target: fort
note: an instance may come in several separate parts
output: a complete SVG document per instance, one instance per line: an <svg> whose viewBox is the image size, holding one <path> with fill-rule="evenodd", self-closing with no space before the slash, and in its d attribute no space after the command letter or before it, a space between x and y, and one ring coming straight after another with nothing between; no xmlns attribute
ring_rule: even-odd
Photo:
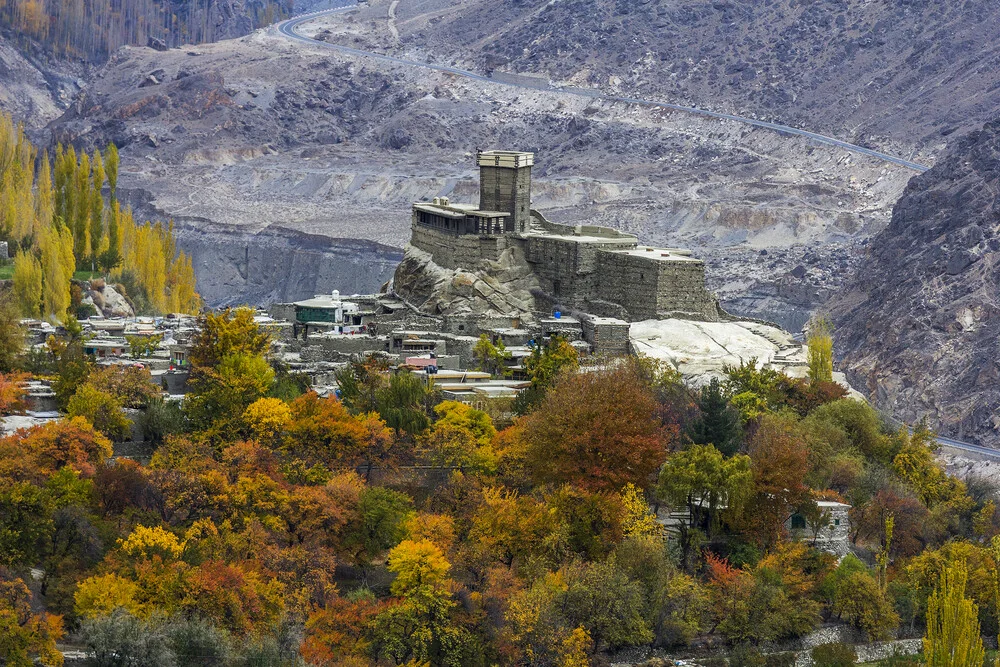
<svg viewBox="0 0 1000 667"><path fill-rule="evenodd" d="M717 321L725 318L714 295L705 288L705 265L687 250L639 245L637 237L609 228L583 224L572 226L552 223L530 207L533 153L495 150L477 153L480 176L480 199L478 205L452 202L446 196L412 204L412 238L392 283L396 295L423 313L447 318L473 314L483 317L515 317L527 323L556 311L621 320L625 322L672 318Z"/></svg>

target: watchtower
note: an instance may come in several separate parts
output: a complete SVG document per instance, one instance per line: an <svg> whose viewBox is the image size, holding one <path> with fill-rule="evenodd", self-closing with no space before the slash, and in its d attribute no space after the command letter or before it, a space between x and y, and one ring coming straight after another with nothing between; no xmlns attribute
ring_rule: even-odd
<svg viewBox="0 0 1000 667"><path fill-rule="evenodd" d="M531 170L533 163L533 153L513 151L491 150L477 153L477 161L480 168L480 210L509 212L511 216L508 223L513 228L506 230L521 233L528 231L530 216Z"/></svg>

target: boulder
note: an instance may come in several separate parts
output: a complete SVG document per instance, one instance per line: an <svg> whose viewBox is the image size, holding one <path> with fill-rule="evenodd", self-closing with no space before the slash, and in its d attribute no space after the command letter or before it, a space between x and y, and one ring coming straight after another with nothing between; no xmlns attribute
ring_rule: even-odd
<svg viewBox="0 0 1000 667"><path fill-rule="evenodd" d="M109 286L105 286L101 292L103 300L103 306L99 306L105 317L134 317L135 313L132 307L122 294L117 291L114 287Z"/></svg>

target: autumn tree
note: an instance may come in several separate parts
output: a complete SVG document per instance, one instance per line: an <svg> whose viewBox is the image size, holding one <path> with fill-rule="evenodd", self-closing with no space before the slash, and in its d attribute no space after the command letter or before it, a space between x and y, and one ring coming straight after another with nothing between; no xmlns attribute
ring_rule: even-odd
<svg viewBox="0 0 1000 667"><path fill-rule="evenodd" d="M243 415L243 420L246 425L250 437L264 443L269 443L282 431L291 419L291 410L285 402L277 398L265 397L258 400L248 406Z"/></svg>
<svg viewBox="0 0 1000 667"><path fill-rule="evenodd" d="M147 368L127 365L114 364L96 368L89 374L86 384L115 398L123 407L128 408L138 409L147 407L151 401L161 396L162 392L153 384L152 376Z"/></svg>
<svg viewBox="0 0 1000 667"><path fill-rule="evenodd" d="M784 524L791 514L810 497L804 482L808 469L808 451L794 424L786 418L767 414L762 420L750 444L751 471L753 475L754 493L752 503L754 511L746 515L751 535L764 545L773 545L781 538Z"/></svg>
<svg viewBox="0 0 1000 667"><path fill-rule="evenodd" d="M25 400L27 393L24 384L28 378L27 374L15 373L10 373L6 375L0 373L0 417L19 412L25 408Z"/></svg>
<svg viewBox="0 0 1000 667"><path fill-rule="evenodd" d="M0 572L0 663L14 667L29 666L35 664L54 667L63 665L63 657L55 643L63 637L63 622L60 616L34 612L32 608L32 595L22 579L12 577L6 572Z"/></svg>
<svg viewBox="0 0 1000 667"><path fill-rule="evenodd" d="M832 382L833 364L833 348L831 328L829 321L824 318L815 318L808 328L807 344L808 370L809 379L813 382Z"/></svg>
<svg viewBox="0 0 1000 667"><path fill-rule="evenodd" d="M655 417L657 404L651 392L633 368L627 366L598 372L564 375L548 393L539 410L525 418L523 437L527 447L527 465L538 482L571 483L593 490L618 490L629 481L643 489L649 485L649 478L666 457L662 426Z"/></svg>
<svg viewBox="0 0 1000 667"><path fill-rule="evenodd" d="M18 304L21 316L28 318L37 318L41 317L42 277L42 266L32 253L21 251L14 258L13 285L14 298Z"/></svg>
<svg viewBox="0 0 1000 667"><path fill-rule="evenodd" d="M21 355L25 340L25 329L19 324L20 314L16 303L9 293L0 293L0 373L9 373L14 370L17 358Z"/></svg>
<svg viewBox="0 0 1000 667"><path fill-rule="evenodd" d="M126 416L119 400L114 396L100 390L88 383L80 386L68 403L67 410L70 417L80 417L85 418L101 433L112 440L120 442L126 439L129 434L132 422Z"/></svg>
<svg viewBox="0 0 1000 667"><path fill-rule="evenodd" d="M404 540L389 553L388 570L396 575L389 590L398 600L375 618L372 624L372 651L376 656L389 658L399 664L409 661L425 662L431 665L472 664L478 654L475 642L468 631L454 623L452 615L456 605L449 590L452 583L448 576L451 566L438 547L429 541L416 542Z"/></svg>
<svg viewBox="0 0 1000 667"><path fill-rule="evenodd" d="M928 667L981 667L985 658L976 603L965 597L967 574L964 564L956 564L941 572L938 585L927 601L927 629L923 642L924 656Z"/></svg>
<svg viewBox="0 0 1000 667"><path fill-rule="evenodd" d="M393 433L377 414L370 413L355 416L349 413L343 404L334 397L321 398L314 392L307 392L290 403L290 419L286 425L282 445L283 449L311 464L320 462L332 469L353 468L365 464L370 466L391 464L395 455Z"/></svg>

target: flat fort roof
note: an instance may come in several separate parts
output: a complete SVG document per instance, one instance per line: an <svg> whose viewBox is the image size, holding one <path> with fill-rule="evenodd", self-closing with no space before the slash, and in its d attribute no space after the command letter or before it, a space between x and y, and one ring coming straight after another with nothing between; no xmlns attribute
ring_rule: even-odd
<svg viewBox="0 0 1000 667"><path fill-rule="evenodd" d="M417 202L412 205L414 209L420 210L455 219L463 219L467 216L486 217L490 218L507 217L511 216L509 212L501 211L480 210L473 205L464 204L462 205L450 204L446 206L436 204L429 202Z"/></svg>
<svg viewBox="0 0 1000 667"><path fill-rule="evenodd" d="M690 251L682 249L672 248L659 248L647 246L636 246L636 247L625 249L606 249L606 251L621 254L627 254L632 256L641 257L656 261L673 262L693 262L700 263L702 260L692 257Z"/></svg>
<svg viewBox="0 0 1000 667"><path fill-rule="evenodd" d="M492 150L479 152L477 156L478 167L488 166L514 168L532 166L534 157L533 153L529 152L498 150Z"/></svg>

